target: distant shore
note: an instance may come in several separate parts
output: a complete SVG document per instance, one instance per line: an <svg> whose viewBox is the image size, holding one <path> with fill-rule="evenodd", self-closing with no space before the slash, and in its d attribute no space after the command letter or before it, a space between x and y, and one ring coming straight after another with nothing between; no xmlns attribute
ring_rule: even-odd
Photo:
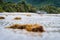
<svg viewBox="0 0 60 40"><path fill-rule="evenodd" d="M22 12L9 12L11 13L7 12L2 12L4 13L0 13L0 15L28 15L26 14L35 15L40 15L51 16L60 16L60 14L42 14L34 13Z"/></svg>

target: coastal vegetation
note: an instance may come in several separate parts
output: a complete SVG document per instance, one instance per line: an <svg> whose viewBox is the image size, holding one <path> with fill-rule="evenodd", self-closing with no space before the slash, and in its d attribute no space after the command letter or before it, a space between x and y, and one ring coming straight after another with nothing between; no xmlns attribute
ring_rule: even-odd
<svg viewBox="0 0 60 40"><path fill-rule="evenodd" d="M32 12L36 13L37 10L41 11L42 10L47 12L48 13L52 13L56 14L60 13L60 7L58 7L50 5L39 5L39 7L35 6L34 6L31 4L30 4L23 0L16 3L10 2L5 2L2 0L0 0L0 12Z"/></svg>

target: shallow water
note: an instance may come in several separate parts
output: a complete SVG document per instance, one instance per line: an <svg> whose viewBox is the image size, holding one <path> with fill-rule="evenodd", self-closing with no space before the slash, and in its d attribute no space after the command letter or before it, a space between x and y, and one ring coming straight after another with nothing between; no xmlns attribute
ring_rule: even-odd
<svg viewBox="0 0 60 40"><path fill-rule="evenodd" d="M4 16L6 18L1 20L0 21L0 40L60 40L60 15L51 15L53 14L49 15L48 13L48 15L44 14L39 15L37 14L31 14L31 16L27 16L24 14L18 14L20 15L16 14L18 15L14 14L11 15L3 14L1 15L0 16ZM39 24L43 25L45 30L46 30L46 32L40 33L39 33L28 32L24 30L20 30L14 29L16 30L10 29L5 28L5 27L13 24ZM15 17L21 17L23 19L19 20L14 20Z"/></svg>

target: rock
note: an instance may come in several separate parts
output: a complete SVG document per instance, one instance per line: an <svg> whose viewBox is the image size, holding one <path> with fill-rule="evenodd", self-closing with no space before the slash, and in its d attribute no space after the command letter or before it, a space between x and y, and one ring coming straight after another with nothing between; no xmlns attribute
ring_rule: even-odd
<svg viewBox="0 0 60 40"><path fill-rule="evenodd" d="M23 25L19 24L15 24L13 25L8 28L17 29L24 29L30 32L44 32L45 31L43 27L43 26L36 24L25 24Z"/></svg>
<svg viewBox="0 0 60 40"><path fill-rule="evenodd" d="M0 17L0 19L5 19L5 17Z"/></svg>
<svg viewBox="0 0 60 40"><path fill-rule="evenodd" d="M21 20L21 17L17 17L15 18L13 19L15 20Z"/></svg>
<svg viewBox="0 0 60 40"><path fill-rule="evenodd" d="M31 16L31 14L26 14L26 16Z"/></svg>
<svg viewBox="0 0 60 40"><path fill-rule="evenodd" d="M32 25L27 25L26 29L27 31L38 32L44 32L45 30L44 31L43 26L36 24Z"/></svg>
<svg viewBox="0 0 60 40"><path fill-rule="evenodd" d="M25 29L26 26L25 25L15 24L11 26L8 28L17 29Z"/></svg>

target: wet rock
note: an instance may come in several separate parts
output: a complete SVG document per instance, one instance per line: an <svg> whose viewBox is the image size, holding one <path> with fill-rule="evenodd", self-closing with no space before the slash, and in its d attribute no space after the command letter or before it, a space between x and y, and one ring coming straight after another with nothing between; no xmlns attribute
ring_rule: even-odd
<svg viewBox="0 0 60 40"><path fill-rule="evenodd" d="M22 25L18 24L15 24L11 26L8 28L17 29L24 29L30 32L44 32L45 31L43 27L43 26L36 24L26 24Z"/></svg>
<svg viewBox="0 0 60 40"><path fill-rule="evenodd" d="M26 29L27 31L36 32L44 32L45 31L43 27L43 26L36 24L32 25L27 25Z"/></svg>
<svg viewBox="0 0 60 40"><path fill-rule="evenodd" d="M7 28L18 29L25 29L26 26L24 25L15 24L9 27Z"/></svg>
<svg viewBox="0 0 60 40"><path fill-rule="evenodd" d="M31 14L27 14L26 16L31 16Z"/></svg>
<svg viewBox="0 0 60 40"><path fill-rule="evenodd" d="M5 17L0 17L0 19L5 19Z"/></svg>
<svg viewBox="0 0 60 40"><path fill-rule="evenodd" d="M43 27L43 26L35 24L34 25L30 25L29 27L29 24L26 28L27 31L38 32L44 32L45 31Z"/></svg>
<svg viewBox="0 0 60 40"><path fill-rule="evenodd" d="M13 19L15 20L21 20L21 17L17 17L15 18Z"/></svg>

